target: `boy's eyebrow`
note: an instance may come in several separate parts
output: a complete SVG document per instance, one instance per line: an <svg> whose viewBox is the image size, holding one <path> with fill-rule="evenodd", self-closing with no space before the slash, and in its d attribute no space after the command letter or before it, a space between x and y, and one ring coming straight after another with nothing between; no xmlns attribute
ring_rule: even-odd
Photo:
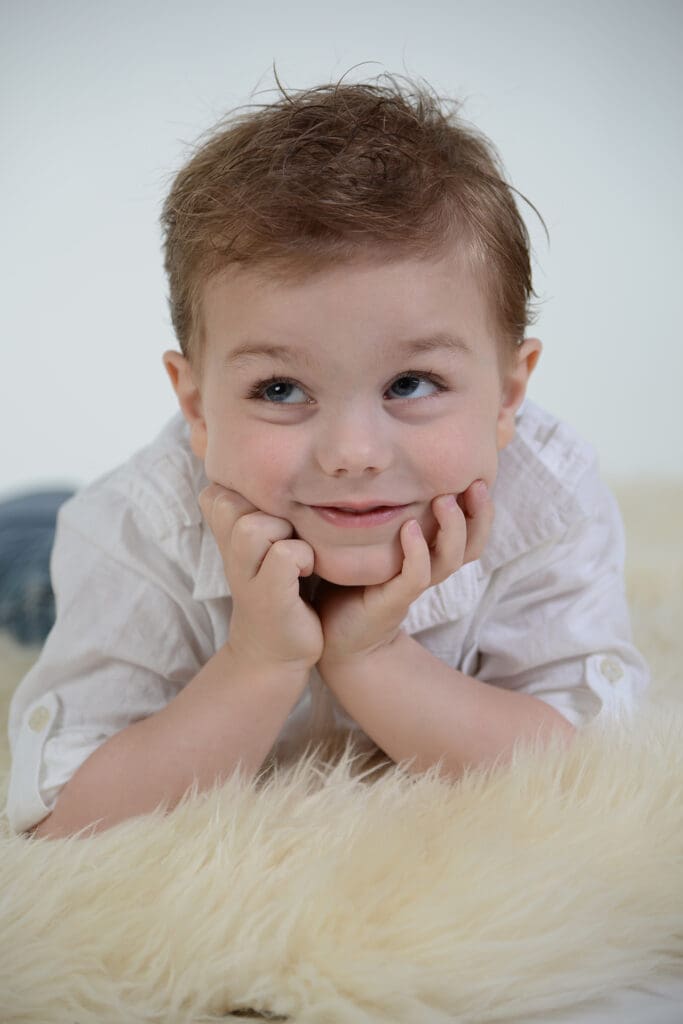
<svg viewBox="0 0 683 1024"><path fill-rule="evenodd" d="M263 357L292 362L300 361L303 365L314 365L317 361L309 350L254 340L247 340L226 355L225 364L230 365L254 358ZM452 352L471 354L473 348L460 336L444 332L439 332L421 338L409 339L396 343L395 348L404 356L421 354L441 349Z"/></svg>

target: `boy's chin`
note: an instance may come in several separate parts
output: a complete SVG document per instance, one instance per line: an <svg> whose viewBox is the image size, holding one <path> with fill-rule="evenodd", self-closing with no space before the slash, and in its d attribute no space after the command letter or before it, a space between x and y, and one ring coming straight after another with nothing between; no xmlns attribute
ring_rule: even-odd
<svg viewBox="0 0 683 1024"><path fill-rule="evenodd" d="M325 550L315 549L314 571L320 578L341 586L364 586L384 583L401 572L403 556L398 539L395 544L378 545L376 549L369 547L329 549Z"/></svg>

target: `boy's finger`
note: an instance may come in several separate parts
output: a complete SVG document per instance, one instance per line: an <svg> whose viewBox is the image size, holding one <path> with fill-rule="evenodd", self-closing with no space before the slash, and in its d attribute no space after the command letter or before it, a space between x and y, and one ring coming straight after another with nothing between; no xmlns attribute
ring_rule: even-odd
<svg viewBox="0 0 683 1024"><path fill-rule="evenodd" d="M258 572L264 558L272 544L279 540L291 537L294 529L289 522L261 511L240 493L217 484L212 484L200 493L198 500L205 518L216 540L231 585L254 578Z"/></svg>
<svg viewBox="0 0 683 1024"><path fill-rule="evenodd" d="M383 619L403 618L410 603L414 600L431 584L431 563L430 550L417 520L409 520L401 526L399 536L404 555L401 572L385 583L368 589L366 600L369 612Z"/></svg>
<svg viewBox="0 0 683 1024"><path fill-rule="evenodd" d="M460 568L463 563L466 546L467 532L465 518L454 495L442 495L432 501L432 509L439 527L432 550L432 584L441 582Z"/></svg>
<svg viewBox="0 0 683 1024"><path fill-rule="evenodd" d="M314 559L314 550L307 542L297 539L283 539L270 546L264 558L259 574L259 580L263 582L269 593L273 593L277 590L290 586L295 597L299 597L299 579L310 575L313 571Z"/></svg>
<svg viewBox="0 0 683 1024"><path fill-rule="evenodd" d="M494 505L489 495L488 489L483 481L477 481L467 489L464 495L464 506L467 528L467 540L462 564L477 560L482 554L489 536L495 513Z"/></svg>
<svg viewBox="0 0 683 1024"><path fill-rule="evenodd" d="M235 522L225 550L222 552L227 571L236 578L250 580L258 574L264 561L273 545L292 536L295 528L286 520L257 510L241 516Z"/></svg>
<svg viewBox="0 0 683 1024"><path fill-rule="evenodd" d="M256 507L238 492L215 483L211 483L198 494L198 502L203 515L207 523L214 534L219 530L231 530L236 519L250 511L255 511Z"/></svg>

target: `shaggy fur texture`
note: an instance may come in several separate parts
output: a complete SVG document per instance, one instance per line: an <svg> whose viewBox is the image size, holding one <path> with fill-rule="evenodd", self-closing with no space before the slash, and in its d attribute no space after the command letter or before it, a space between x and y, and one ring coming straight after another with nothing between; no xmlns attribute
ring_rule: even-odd
<svg viewBox="0 0 683 1024"><path fill-rule="evenodd" d="M519 747L511 764L469 773L451 785L430 772L417 778L394 766L385 771L352 758L352 750L329 762L310 756L291 768L266 774L256 786L235 777L207 794L190 794L171 814L140 817L87 840L29 841L11 835L0 820L0 1021L48 1024L156 1022L171 1024L244 1018L249 1007L303 1024L450 1024L454 1022L523 1021L647 979L657 971L683 972L683 700L677 683L681 654L683 488L647 493L619 491L628 531L628 582L637 639L654 668L653 696L634 724L586 729L569 749ZM3 708L34 655L5 642L0 651ZM4 804L9 751L3 734L1 796Z"/></svg>

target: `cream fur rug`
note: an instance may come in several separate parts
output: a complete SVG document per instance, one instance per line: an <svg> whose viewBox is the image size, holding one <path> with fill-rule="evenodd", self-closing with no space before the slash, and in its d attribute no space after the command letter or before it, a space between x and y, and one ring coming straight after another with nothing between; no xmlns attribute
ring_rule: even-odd
<svg viewBox="0 0 683 1024"><path fill-rule="evenodd" d="M189 797L166 818L154 814L133 820L89 840L29 841L11 835L0 820L0 1020L46 1024L173 1023L244 1019L248 1008L285 1017L294 1024L402 1024L550 1020L552 1012L651 978L658 970L683 975L683 689L679 684L683 645L683 487L619 491L629 539L628 581L636 636L654 671L652 698L633 728L586 729L569 751L520 748L511 766L470 773L453 785L429 774L414 778L396 768L360 778L348 752L335 765L309 759L249 786L236 777L211 793ZM13 687L34 656L4 641L0 654L3 719ZM0 797L4 806L9 755L3 730Z"/></svg>

